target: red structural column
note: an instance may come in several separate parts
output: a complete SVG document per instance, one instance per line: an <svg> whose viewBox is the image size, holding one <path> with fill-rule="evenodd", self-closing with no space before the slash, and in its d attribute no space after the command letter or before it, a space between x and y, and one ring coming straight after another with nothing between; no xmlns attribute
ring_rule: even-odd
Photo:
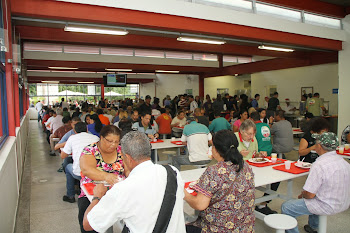
<svg viewBox="0 0 350 233"><path fill-rule="evenodd" d="M200 97L204 97L204 75L199 75L199 95Z"/></svg>
<svg viewBox="0 0 350 233"><path fill-rule="evenodd" d="M6 79L6 89L7 99L8 121L8 126L9 136L16 136L15 126L15 104L13 78L12 55L12 35L11 12L11 5L10 7L11 1L7 0L3 0L6 1L7 5L7 9L5 8L4 7L4 11L8 11L3 15L7 16L4 20L4 27L7 31L8 38L7 45L8 49L5 55L6 61L5 65Z"/></svg>
<svg viewBox="0 0 350 233"><path fill-rule="evenodd" d="M104 84L101 84L101 98L104 99Z"/></svg>

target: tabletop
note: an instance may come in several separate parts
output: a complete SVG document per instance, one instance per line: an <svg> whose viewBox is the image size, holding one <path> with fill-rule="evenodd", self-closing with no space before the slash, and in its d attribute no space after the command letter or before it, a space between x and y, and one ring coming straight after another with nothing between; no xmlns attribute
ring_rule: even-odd
<svg viewBox="0 0 350 233"><path fill-rule="evenodd" d="M151 143L152 147L152 149L160 149L173 148L184 147L184 145L177 145L170 142L173 140L169 139L161 139L165 142L153 143ZM180 138L176 138L175 141L180 141Z"/></svg>
<svg viewBox="0 0 350 233"><path fill-rule="evenodd" d="M288 180L307 175L310 173L308 172L307 172L299 174L294 174L281 171L273 169L274 166L261 167L257 167L251 166L252 169L254 174L255 183L255 187L263 186L266 185L274 183ZM195 169L183 171L180 172L181 176L185 183L186 182L195 181L199 179L199 178L205 170L207 168L202 168L198 169Z"/></svg>

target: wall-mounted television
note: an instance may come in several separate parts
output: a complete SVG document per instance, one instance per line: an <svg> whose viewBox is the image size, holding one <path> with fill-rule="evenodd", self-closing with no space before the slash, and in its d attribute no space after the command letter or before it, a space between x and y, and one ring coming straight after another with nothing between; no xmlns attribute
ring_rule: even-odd
<svg viewBox="0 0 350 233"><path fill-rule="evenodd" d="M127 82L127 75L125 74L108 74L105 76L103 76L104 86L107 87L125 87Z"/></svg>

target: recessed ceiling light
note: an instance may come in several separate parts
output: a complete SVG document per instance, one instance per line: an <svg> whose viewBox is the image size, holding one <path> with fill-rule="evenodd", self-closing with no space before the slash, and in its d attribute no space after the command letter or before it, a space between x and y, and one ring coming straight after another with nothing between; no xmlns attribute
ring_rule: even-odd
<svg viewBox="0 0 350 233"><path fill-rule="evenodd" d="M78 82L76 83L83 84L93 84L95 82Z"/></svg>
<svg viewBox="0 0 350 233"><path fill-rule="evenodd" d="M190 42L201 43L212 44L221 45L226 43L225 41L215 40L210 39L206 39L190 37L178 37L177 40L180 41Z"/></svg>
<svg viewBox="0 0 350 233"><path fill-rule="evenodd" d="M277 51L288 52L292 52L296 50L292 49L284 48L269 46L262 45L257 47L260 49L270 50Z"/></svg>
<svg viewBox="0 0 350 233"><path fill-rule="evenodd" d="M84 27L66 26L65 25L64 31L75 32L91 33L96 34L100 34L117 35L127 35L128 33L128 31L124 30L106 29L94 28Z"/></svg>
<svg viewBox="0 0 350 233"><path fill-rule="evenodd" d="M75 67L47 67L50 69L61 69L74 70L79 69Z"/></svg>
<svg viewBox="0 0 350 233"><path fill-rule="evenodd" d="M178 73L181 71L177 71L163 70L155 70L155 72L160 73Z"/></svg>
<svg viewBox="0 0 350 233"><path fill-rule="evenodd" d="M107 68L104 70L109 71L115 71L126 72L130 72L133 70L131 69L119 69Z"/></svg>
<svg viewBox="0 0 350 233"><path fill-rule="evenodd" d="M40 81L43 83L59 83L59 81Z"/></svg>

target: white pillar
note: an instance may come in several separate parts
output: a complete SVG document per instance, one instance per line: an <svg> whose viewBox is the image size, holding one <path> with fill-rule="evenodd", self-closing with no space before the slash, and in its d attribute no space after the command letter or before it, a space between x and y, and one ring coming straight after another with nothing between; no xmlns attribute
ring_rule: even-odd
<svg viewBox="0 0 350 233"><path fill-rule="evenodd" d="M338 136L340 140L341 134L345 127L350 124L350 107L349 103L350 97L350 43L350 15L347 15L343 20L344 31L346 32L346 40L343 44L343 50L339 52L339 64L338 68L339 72L339 84L338 105Z"/></svg>

